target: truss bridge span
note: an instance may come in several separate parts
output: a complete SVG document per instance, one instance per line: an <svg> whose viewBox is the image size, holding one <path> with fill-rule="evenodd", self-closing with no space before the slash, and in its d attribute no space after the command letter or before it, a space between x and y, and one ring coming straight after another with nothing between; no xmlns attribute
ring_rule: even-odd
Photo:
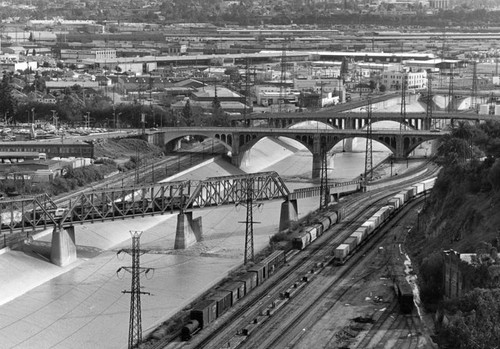
<svg viewBox="0 0 500 349"><path fill-rule="evenodd" d="M65 265L76 259L76 246L73 225L166 214L177 214L176 240L174 248L183 249L200 240L202 235L201 217L193 218L193 213L203 208L244 203L250 200L256 202L283 199L280 221L280 231L288 228L290 224L298 219L297 200L304 197L310 197L320 195L316 187L294 193L290 192L281 177L275 172L263 172L259 173L208 178L202 181L182 181L161 183L138 187L111 188L82 193L76 199L72 200L65 206L58 206L46 195L29 198L2 201L0 208L0 223L3 234L19 232L28 235L53 227L51 260L57 265ZM348 183L348 185L332 184L331 196L337 198L341 193L359 190L359 184ZM248 197L251 192L252 198Z"/></svg>

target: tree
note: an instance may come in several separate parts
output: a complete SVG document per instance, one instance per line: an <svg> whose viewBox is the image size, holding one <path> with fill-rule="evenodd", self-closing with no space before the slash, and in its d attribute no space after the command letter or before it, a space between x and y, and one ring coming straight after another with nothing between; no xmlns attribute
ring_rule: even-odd
<svg viewBox="0 0 500 349"><path fill-rule="evenodd" d="M14 116L15 111L16 107L15 101L12 96L12 88L10 84L10 80L11 78L9 74L4 74L4 75L0 84L0 118L6 118L10 116Z"/></svg>
<svg viewBox="0 0 500 349"><path fill-rule="evenodd" d="M191 100L187 99L186 103L182 111L182 116L186 125L189 126L191 126L193 121L193 115L191 107L190 101Z"/></svg>

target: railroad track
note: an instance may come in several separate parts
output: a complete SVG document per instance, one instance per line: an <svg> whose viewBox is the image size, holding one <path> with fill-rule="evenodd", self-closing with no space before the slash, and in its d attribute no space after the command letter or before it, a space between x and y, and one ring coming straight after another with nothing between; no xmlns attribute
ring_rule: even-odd
<svg viewBox="0 0 500 349"><path fill-rule="evenodd" d="M247 340L240 348L294 348L297 344L304 333L303 329L312 327L344 297L358 281L353 282L349 281L347 285L343 284L344 280L351 276L353 271L364 258L364 253L373 250L373 247L383 240L385 232L397 223L404 212L408 211L409 207L405 207L400 213L385 226L359 251L343 266L338 268L334 268L334 277L324 280L323 285L316 285L317 288L322 288L322 292L309 292L301 298L297 299L295 303L299 305L287 313L281 314L270 319L275 325L275 331L267 331L267 328L263 328L263 333L257 333ZM376 271L372 270L366 274L363 278Z"/></svg>
<svg viewBox="0 0 500 349"><path fill-rule="evenodd" d="M394 193L386 194L387 189L370 192L366 200L359 201L364 195L366 199L366 194L352 194L344 205L348 213L345 222L335 226L327 233L317 239L317 243L309 246L307 250L303 251L292 260L288 260L291 268L284 268L278 272L276 276L269 280L259 289L254 290L250 296L239 302L226 314L194 337L189 343L177 343L179 339L160 341L147 348L208 348L231 347L244 347L245 343L241 343L241 336L236 336L245 323L242 319L254 319L259 317L262 310L267 308L270 303L274 302L287 287L287 285L292 284L313 269L318 270L317 266L323 264L328 260L335 245L341 242L343 238L351 233L353 228L362 217L367 215L378 208L366 209L377 202L382 202ZM391 192L395 192L433 173L433 170L425 175L406 182L402 182L391 188ZM360 215L362 211L365 215Z"/></svg>

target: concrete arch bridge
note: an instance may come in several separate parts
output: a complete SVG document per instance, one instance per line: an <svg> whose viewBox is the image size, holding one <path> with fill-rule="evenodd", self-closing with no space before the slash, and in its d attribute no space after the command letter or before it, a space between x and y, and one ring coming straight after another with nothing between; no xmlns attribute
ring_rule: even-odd
<svg viewBox="0 0 500 349"><path fill-rule="evenodd" d="M319 178L321 166L321 155L323 151L330 151L336 144L345 140L357 137L366 138L367 134L366 130L358 129L310 129L256 128L208 127L181 127L179 128L165 128L160 131L144 135L149 142L167 149L174 149L176 144L183 138L189 136L199 136L219 140L230 153L232 164L238 167L241 165L245 152L249 150L260 140L266 137L286 137L297 141L306 147L313 155L312 178ZM388 148L394 155L395 159L404 159L416 148L424 142L444 136L448 132L434 132L423 130L404 130L389 129L385 130L373 130L371 136L372 140L379 142Z"/></svg>

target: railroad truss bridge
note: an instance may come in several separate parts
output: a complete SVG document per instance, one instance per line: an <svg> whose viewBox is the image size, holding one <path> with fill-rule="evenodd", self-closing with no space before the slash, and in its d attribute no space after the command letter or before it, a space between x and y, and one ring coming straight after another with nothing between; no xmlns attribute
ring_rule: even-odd
<svg viewBox="0 0 500 349"><path fill-rule="evenodd" d="M320 195L318 187L300 189L291 193L281 178L275 171L250 174L209 178L202 181L181 181L160 183L139 187L110 188L82 193L62 207L57 205L47 195L11 200L3 200L0 205L0 223L3 234L16 233L24 233L28 237L39 231L53 227L51 251L51 262L61 266L66 265L76 260L75 225L89 223L177 213L177 225L174 249L185 249L202 238L201 217L193 218L193 212L204 208L245 203L250 199L255 202L283 199L279 224L280 231L287 229L291 223L298 220L298 199ZM340 194L360 190L360 182L330 183L329 190L331 201L337 200Z"/></svg>

